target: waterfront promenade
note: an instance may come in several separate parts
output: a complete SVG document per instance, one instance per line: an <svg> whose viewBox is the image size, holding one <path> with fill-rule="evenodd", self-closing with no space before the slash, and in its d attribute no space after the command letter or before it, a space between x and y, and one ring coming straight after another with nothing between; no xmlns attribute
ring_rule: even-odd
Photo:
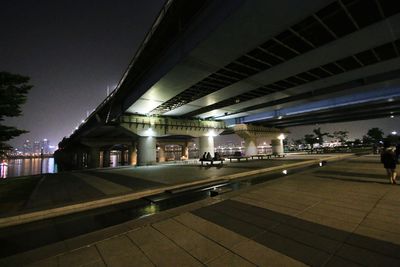
<svg viewBox="0 0 400 267"><path fill-rule="evenodd" d="M400 186L389 185L378 157L372 156L351 157L341 161L331 162L320 168L314 168L291 175L289 170L286 176L172 209L139 219L133 220L105 229L62 241L0 260L2 266L82 266L297 266L400 266Z"/></svg>
<svg viewBox="0 0 400 267"><path fill-rule="evenodd" d="M284 166L290 166L316 160L332 157L348 156L346 154L306 155L291 154L284 158L276 158L260 160L253 160L231 163L227 162L223 165L209 166L209 165L201 167L199 161L194 159L187 161L143 167L126 166L122 167L66 172L54 174L47 174L42 177L38 176L15 178L10 178L2 181L1 187L3 198L0 202L0 227L1 225L1 217L8 217L25 213L72 205L83 206L78 203L85 203L86 206L92 203L97 206L102 204L107 205L108 199L114 197L122 201L129 199L135 199L135 193L140 196L157 193L176 187L226 178L231 178L241 174L248 175L248 171L265 170L269 171Z"/></svg>

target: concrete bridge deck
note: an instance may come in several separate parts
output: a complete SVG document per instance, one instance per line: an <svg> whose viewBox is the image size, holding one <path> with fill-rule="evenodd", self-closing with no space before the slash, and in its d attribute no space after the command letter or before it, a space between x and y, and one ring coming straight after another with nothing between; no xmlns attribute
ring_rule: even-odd
<svg viewBox="0 0 400 267"><path fill-rule="evenodd" d="M287 176L250 187L204 200L129 222L6 258L0 260L2 266L121 266L299 266L400 266L400 260L400 187L389 184L385 178L384 171L376 156L364 156L330 163L326 166Z"/></svg>

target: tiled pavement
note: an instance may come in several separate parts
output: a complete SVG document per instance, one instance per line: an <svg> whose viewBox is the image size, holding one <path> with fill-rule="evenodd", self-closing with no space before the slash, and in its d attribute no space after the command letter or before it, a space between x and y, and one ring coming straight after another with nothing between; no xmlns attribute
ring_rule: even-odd
<svg viewBox="0 0 400 267"><path fill-rule="evenodd" d="M198 162L190 164L174 165L160 165L137 168L133 166L117 168L111 168L92 170L68 172L46 175L37 185L33 192L26 192L22 194L25 199L21 199L21 204L19 208L10 210L4 209L0 211L0 217L4 217L22 213L58 207L121 195L139 192L149 189L152 189L204 180L210 177L215 177L239 173L262 168L271 167L331 156L333 155L291 155L285 158L279 158L267 160L251 160L247 162L239 162L227 163L220 167L201 167Z"/></svg>
<svg viewBox="0 0 400 267"><path fill-rule="evenodd" d="M389 185L385 178L384 171L377 157L366 156L339 162L298 174L288 176L251 187L170 210L145 218L128 222L120 225L0 260L0 266L200 266L400 266L400 186Z"/></svg>

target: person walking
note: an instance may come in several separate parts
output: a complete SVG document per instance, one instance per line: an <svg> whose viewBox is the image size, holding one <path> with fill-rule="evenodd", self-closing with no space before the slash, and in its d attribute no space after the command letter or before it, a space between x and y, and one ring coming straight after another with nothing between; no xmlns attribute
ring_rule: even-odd
<svg viewBox="0 0 400 267"><path fill-rule="evenodd" d="M397 175L396 170L397 160L395 151L395 147L390 146L385 148L381 154L381 163L383 163L384 167L386 170L388 177L390 180L391 184L396 184L396 177Z"/></svg>

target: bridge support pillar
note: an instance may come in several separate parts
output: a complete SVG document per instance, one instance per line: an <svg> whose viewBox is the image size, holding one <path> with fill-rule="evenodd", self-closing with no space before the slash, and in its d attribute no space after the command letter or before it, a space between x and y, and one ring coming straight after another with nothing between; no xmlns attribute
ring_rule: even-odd
<svg viewBox="0 0 400 267"><path fill-rule="evenodd" d="M103 167L110 167L110 150L104 150L103 153Z"/></svg>
<svg viewBox="0 0 400 267"><path fill-rule="evenodd" d="M199 137L199 157L201 158L205 152L210 152L211 156L214 157L214 137L212 136L203 136Z"/></svg>
<svg viewBox="0 0 400 267"><path fill-rule="evenodd" d="M119 152L120 152L120 162L121 166L124 166L126 163L125 157L126 155L126 151L123 147Z"/></svg>
<svg viewBox="0 0 400 267"><path fill-rule="evenodd" d="M158 162L165 162L165 146L164 144L160 144L158 148Z"/></svg>
<svg viewBox="0 0 400 267"><path fill-rule="evenodd" d="M248 124L238 124L233 128L236 134L241 137L245 140L246 155L253 155L258 154L256 139L259 138L266 138L271 139L271 143L272 149L273 154L282 154L284 150L283 149L283 141L284 137L283 133L289 132L283 129L270 128Z"/></svg>
<svg viewBox="0 0 400 267"><path fill-rule="evenodd" d="M151 136L147 136L145 137L139 137L138 143L137 160L137 165L139 166L150 165L155 163L156 161L156 138Z"/></svg>
<svg viewBox="0 0 400 267"><path fill-rule="evenodd" d="M136 145L134 144L129 146L128 147L128 164L131 165L135 165L137 162L137 156Z"/></svg>
<svg viewBox="0 0 400 267"><path fill-rule="evenodd" d="M283 146L283 140L281 139L272 139L271 142L272 149L272 153L276 155L283 154L284 151Z"/></svg>
<svg viewBox="0 0 400 267"><path fill-rule="evenodd" d="M249 137L245 138L245 155L248 156L254 155L258 154L256 138L254 137Z"/></svg>
<svg viewBox="0 0 400 267"><path fill-rule="evenodd" d="M187 143L186 141L182 147L182 159L187 160L189 159L189 150L188 141Z"/></svg>
<svg viewBox="0 0 400 267"><path fill-rule="evenodd" d="M76 168L78 169L82 169L86 166L84 166L84 161L83 156L84 158L84 153L80 151L79 150L76 154Z"/></svg>
<svg viewBox="0 0 400 267"><path fill-rule="evenodd" d="M100 149L97 147L91 147L90 149L90 153L89 164L89 168L98 168L100 165Z"/></svg>

